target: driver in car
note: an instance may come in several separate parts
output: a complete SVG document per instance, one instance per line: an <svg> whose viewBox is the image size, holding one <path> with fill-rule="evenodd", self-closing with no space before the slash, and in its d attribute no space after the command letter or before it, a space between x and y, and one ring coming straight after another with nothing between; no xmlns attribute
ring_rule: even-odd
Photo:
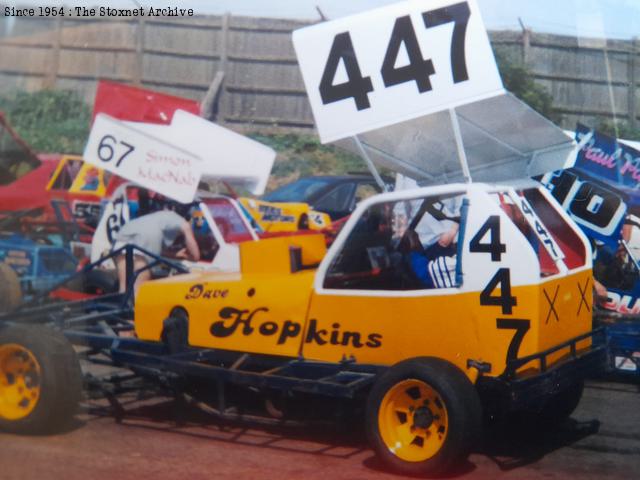
<svg viewBox="0 0 640 480"><path fill-rule="evenodd" d="M406 253L406 262L413 276L426 288L449 288L456 285L455 273L456 265L456 242L459 230L459 223L451 219L459 216L462 199L461 196L441 201L443 218L438 219L426 211L412 230L405 226L402 236L403 249ZM406 203L403 208L411 210L402 215L406 219L412 218L420 206Z"/></svg>

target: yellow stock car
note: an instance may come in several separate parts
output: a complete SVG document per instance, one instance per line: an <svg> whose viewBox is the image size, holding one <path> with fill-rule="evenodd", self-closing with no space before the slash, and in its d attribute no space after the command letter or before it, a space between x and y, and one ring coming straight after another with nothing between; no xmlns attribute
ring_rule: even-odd
<svg viewBox="0 0 640 480"><path fill-rule="evenodd" d="M281 237L241 244L241 272L189 274L144 283L135 301L135 331L140 340L165 343L172 352L197 347L199 352L228 352L234 360L218 361L227 368L224 379L243 385L253 384L294 393L298 389L329 397L348 388L354 398L366 398L366 426L372 446L386 464L406 474L441 473L465 458L479 437L482 415L529 409L550 420L569 416L581 398L583 377L600 364L604 348L592 344L592 285L591 260L587 240L543 188L521 190L475 185L454 185L376 195L361 203L327 253L322 235ZM251 368L243 377L241 366L252 358L276 363L268 369ZM290 377L313 371L295 384ZM200 353L197 361L204 362L208 354Z"/></svg>
<svg viewBox="0 0 640 480"><path fill-rule="evenodd" d="M314 210L306 203L279 203L247 198L240 198L239 201L264 232L292 232L300 230L310 230L321 231L331 227L331 219L329 215Z"/></svg>

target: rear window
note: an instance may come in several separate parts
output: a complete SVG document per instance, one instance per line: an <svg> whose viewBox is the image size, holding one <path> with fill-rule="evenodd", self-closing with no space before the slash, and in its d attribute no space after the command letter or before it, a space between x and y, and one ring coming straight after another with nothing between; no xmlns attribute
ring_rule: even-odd
<svg viewBox="0 0 640 480"><path fill-rule="evenodd" d="M576 232L560 215L556 209L550 204L548 199L537 189L530 189L523 192L524 196L529 202L564 254L564 262L568 269L572 269L584 266L586 262L586 251L583 243Z"/></svg>
<svg viewBox="0 0 640 480"><path fill-rule="evenodd" d="M76 159L71 159L66 161L60 170L51 188L54 190L68 190L72 185L81 169L83 163L82 160Z"/></svg>
<svg viewBox="0 0 640 480"><path fill-rule="evenodd" d="M586 252L582 241L571 227L538 189L519 190L515 194L504 192L492 195L496 201L529 242L539 258L541 276L545 277L560 273L562 265L570 270L586 265Z"/></svg>
<svg viewBox="0 0 640 480"><path fill-rule="evenodd" d="M253 240L252 236L245 224L240 214L233 204L226 199L222 198L216 199L207 199L205 202L226 243L238 243Z"/></svg>

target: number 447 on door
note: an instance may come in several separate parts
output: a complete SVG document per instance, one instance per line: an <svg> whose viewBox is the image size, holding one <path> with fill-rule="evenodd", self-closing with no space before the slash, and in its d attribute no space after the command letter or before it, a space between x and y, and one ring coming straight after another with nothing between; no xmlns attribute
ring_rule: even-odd
<svg viewBox="0 0 640 480"><path fill-rule="evenodd" d="M363 110L371 107L368 94L374 90L370 76L363 76L357 58L349 31L335 35L321 80L319 90L324 105L353 98L358 110ZM430 77L436 73L432 60L423 57L411 17L407 15L396 19L381 69L382 80L386 88L415 80L419 93L432 91ZM454 24L450 52L452 77L455 84L469 80L465 52L465 38L471 11L467 2L462 2L453 5L421 13L425 28L432 28L450 23ZM341 59L344 65L348 81L338 84L334 83ZM409 64L401 67L395 67L403 44L409 59Z"/></svg>

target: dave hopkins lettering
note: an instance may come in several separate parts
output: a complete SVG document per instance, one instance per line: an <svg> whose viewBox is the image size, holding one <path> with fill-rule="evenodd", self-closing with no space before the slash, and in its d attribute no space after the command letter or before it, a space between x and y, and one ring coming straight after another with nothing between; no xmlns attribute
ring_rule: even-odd
<svg viewBox="0 0 640 480"><path fill-rule="evenodd" d="M213 323L209 330L214 337L223 338L230 337L237 333L244 336L259 335L267 337L273 336L277 337L277 344L282 345L289 339L298 338L302 333L302 327L300 323L289 320L285 320L282 324L266 319L253 320L259 314L265 314L269 312L268 308L263 307L257 308L252 311L246 309L242 310L231 307L224 307L219 312L220 320ZM319 329L317 319L310 319L309 328L304 339L304 343L315 343L319 345L329 344L334 345L351 346L355 348L376 348L381 347L382 335L375 333L365 336L359 332L342 331L339 323L332 324L332 330Z"/></svg>

